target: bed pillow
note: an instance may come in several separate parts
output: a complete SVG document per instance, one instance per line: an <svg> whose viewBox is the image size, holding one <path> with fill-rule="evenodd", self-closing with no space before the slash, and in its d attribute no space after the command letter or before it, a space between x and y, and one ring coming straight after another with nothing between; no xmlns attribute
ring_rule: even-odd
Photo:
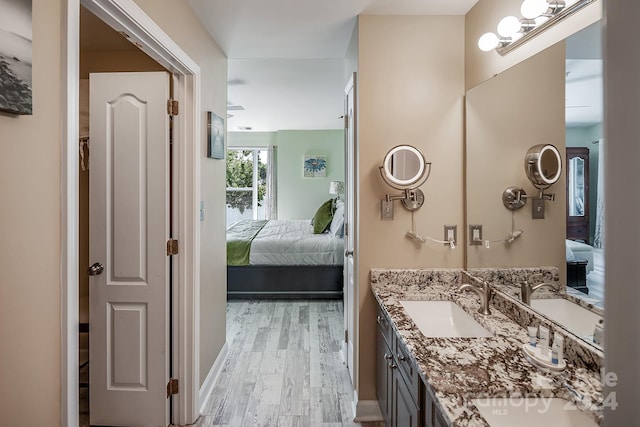
<svg viewBox="0 0 640 427"><path fill-rule="evenodd" d="M345 206L343 200L336 200L336 208L334 213L333 218L329 227L329 232L334 235L338 237L343 237L344 231L344 220Z"/></svg>
<svg viewBox="0 0 640 427"><path fill-rule="evenodd" d="M313 234L322 234L327 230L330 225L333 218L333 206L334 200L330 199L325 202L318 208L311 221L313 228Z"/></svg>

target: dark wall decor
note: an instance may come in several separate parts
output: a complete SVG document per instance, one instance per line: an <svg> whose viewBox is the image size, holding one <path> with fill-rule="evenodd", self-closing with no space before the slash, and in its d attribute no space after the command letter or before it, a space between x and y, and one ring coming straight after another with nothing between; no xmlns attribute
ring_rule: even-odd
<svg viewBox="0 0 640 427"><path fill-rule="evenodd" d="M28 115L32 114L32 0L0 0L0 111L13 114Z"/></svg>

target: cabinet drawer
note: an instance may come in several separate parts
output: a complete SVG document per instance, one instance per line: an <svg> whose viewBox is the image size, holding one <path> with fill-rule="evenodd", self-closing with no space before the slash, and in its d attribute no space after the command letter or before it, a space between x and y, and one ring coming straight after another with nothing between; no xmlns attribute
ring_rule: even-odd
<svg viewBox="0 0 640 427"><path fill-rule="evenodd" d="M392 341L393 332L392 325L390 320L385 313L382 308L378 305L376 322L377 321L378 328L384 339L386 343L389 348L393 349L393 339Z"/></svg>
<svg viewBox="0 0 640 427"><path fill-rule="evenodd" d="M409 355L409 351L405 347L400 337L396 337L395 342L394 355L397 361L398 369L406 384L411 396L418 406L420 406L420 390L422 382L418 374L418 370L413 360Z"/></svg>

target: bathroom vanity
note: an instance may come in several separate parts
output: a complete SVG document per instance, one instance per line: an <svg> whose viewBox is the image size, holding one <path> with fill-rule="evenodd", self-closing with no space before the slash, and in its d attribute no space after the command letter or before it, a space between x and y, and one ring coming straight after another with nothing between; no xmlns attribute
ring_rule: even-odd
<svg viewBox="0 0 640 427"><path fill-rule="evenodd" d="M525 359L522 348L528 341L527 330L512 319L525 318L532 324L544 324L554 331L560 330L532 311L524 313L507 313L522 308L510 306L511 301L501 295L494 295L490 315L479 314L480 300L475 293L458 291L459 285L471 279L458 269L428 270L394 270L372 269L371 274L371 289L378 303L376 368L377 376L377 396L386 426L488 426L497 425L491 414L501 413L491 405L502 405L502 421L511 414L520 417L554 417L553 425L560 426L558 416L578 417L581 425L598 426L602 421L602 393L597 356L582 364L581 351L574 348L579 342L565 344L567 367L561 374L544 374ZM524 400L546 404L545 411L532 410L519 414L516 409ZM449 316L447 322L440 322L443 315ZM571 406L575 411L566 411Z"/></svg>

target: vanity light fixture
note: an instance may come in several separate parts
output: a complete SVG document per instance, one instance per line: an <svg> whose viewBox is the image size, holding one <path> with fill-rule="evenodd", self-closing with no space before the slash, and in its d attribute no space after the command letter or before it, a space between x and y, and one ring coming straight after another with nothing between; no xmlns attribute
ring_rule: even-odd
<svg viewBox="0 0 640 427"><path fill-rule="evenodd" d="M508 16L502 19L497 26L497 33L489 32L482 35L478 41L478 47L484 51L490 51L494 49L501 55L505 55L538 34L595 1L596 0L524 0L520 10L522 17Z"/></svg>

